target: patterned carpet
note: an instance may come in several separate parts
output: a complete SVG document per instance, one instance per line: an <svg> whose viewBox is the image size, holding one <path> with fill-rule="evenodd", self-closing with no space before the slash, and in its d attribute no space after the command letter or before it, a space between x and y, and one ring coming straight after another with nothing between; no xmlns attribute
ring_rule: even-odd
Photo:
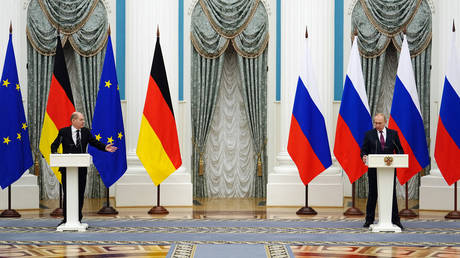
<svg viewBox="0 0 460 258"><path fill-rule="evenodd" d="M142 219L89 219L84 221L90 226L87 232L55 232L59 220L42 218L43 219L0 219L0 244L27 245L66 245L70 244L89 245L159 245L234 244L271 245L275 248L284 245L363 246L460 246L460 222L443 220L411 220L402 222L406 228L402 233L373 233L361 227L363 221L355 219L337 219L255 220L218 220Z"/></svg>

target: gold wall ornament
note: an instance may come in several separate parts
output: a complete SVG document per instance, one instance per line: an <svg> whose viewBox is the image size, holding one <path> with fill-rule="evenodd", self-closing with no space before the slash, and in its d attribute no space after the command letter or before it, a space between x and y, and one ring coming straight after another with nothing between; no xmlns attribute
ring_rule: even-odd
<svg viewBox="0 0 460 258"><path fill-rule="evenodd" d="M390 166L393 162L393 157L387 156L385 158L384 156L384 161L387 166Z"/></svg>
<svg viewBox="0 0 460 258"><path fill-rule="evenodd" d="M261 177L262 175L262 167L261 156L259 153L257 161L257 176Z"/></svg>
<svg viewBox="0 0 460 258"><path fill-rule="evenodd" d="M198 175L202 176L204 173L204 165L203 156L204 155L200 154L199 164L199 168Z"/></svg>

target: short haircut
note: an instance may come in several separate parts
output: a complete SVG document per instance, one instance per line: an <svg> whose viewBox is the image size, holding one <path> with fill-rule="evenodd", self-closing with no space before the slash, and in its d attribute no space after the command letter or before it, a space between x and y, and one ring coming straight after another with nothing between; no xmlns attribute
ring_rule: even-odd
<svg viewBox="0 0 460 258"><path fill-rule="evenodd" d="M78 112L74 112L73 114L72 112L71 119L70 117L71 122L75 119L77 119L79 115L79 113Z"/></svg>
<svg viewBox="0 0 460 258"><path fill-rule="evenodd" d="M378 113L374 115L374 119L375 118L379 116L383 117L385 123L387 121L386 118L386 116L382 113Z"/></svg>

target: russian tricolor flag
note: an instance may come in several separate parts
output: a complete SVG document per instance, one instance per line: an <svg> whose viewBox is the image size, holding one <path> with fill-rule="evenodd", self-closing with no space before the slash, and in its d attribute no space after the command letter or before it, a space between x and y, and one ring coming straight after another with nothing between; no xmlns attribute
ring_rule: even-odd
<svg viewBox="0 0 460 258"><path fill-rule="evenodd" d="M368 168L363 162L360 156L360 151L366 132L372 128L372 123L361 65L357 42L357 38L355 35L351 50L347 74L345 80L344 87L340 109L337 121L336 134L334 148L334 154L343 169L347 174L350 181L352 183L361 177L366 172Z"/></svg>
<svg viewBox="0 0 460 258"><path fill-rule="evenodd" d="M402 45L397 72L389 123L389 128L396 130L400 138L401 144L405 153L409 155L409 168L397 168L397 176L401 185L405 184L407 181L429 164L430 161L422 116L421 114L415 79L410 56L406 34L404 38Z"/></svg>
<svg viewBox="0 0 460 258"><path fill-rule="evenodd" d="M460 159L460 108L460 68L455 46L455 34L453 33L452 37L451 52L447 69L441 103L437 131L435 149L434 155L439 168L448 185L450 185L456 182L460 179L460 171L458 168L458 162Z"/></svg>
<svg viewBox="0 0 460 258"><path fill-rule="evenodd" d="M313 68L308 47L308 41L305 37L305 52L303 56L301 71L298 80L292 115L287 150L297 167L302 181L306 185L313 179L332 164L327 134L324 117L320 107L318 90L315 83L313 73Z"/></svg>

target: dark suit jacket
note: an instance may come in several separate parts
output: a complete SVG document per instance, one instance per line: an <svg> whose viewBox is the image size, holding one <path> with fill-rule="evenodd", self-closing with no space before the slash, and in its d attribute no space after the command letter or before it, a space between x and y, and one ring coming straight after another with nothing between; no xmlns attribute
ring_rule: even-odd
<svg viewBox="0 0 460 258"><path fill-rule="evenodd" d="M63 149L63 153L86 153L88 143L89 144L105 152L106 145L96 140L91 133L89 129L84 127L80 129L81 143L81 148L77 149L72 137L71 126L60 129L58 134L56 138L51 145L51 153L57 153L58 146L62 144ZM60 171L64 171L61 168Z"/></svg>
<svg viewBox="0 0 460 258"><path fill-rule="evenodd" d="M382 150L379 138L376 129L374 129L367 131L361 149L361 158L365 155L372 154L404 154L404 151L401 145L399 137L397 131L390 129L386 128L387 132L387 135L384 147L384 149Z"/></svg>

